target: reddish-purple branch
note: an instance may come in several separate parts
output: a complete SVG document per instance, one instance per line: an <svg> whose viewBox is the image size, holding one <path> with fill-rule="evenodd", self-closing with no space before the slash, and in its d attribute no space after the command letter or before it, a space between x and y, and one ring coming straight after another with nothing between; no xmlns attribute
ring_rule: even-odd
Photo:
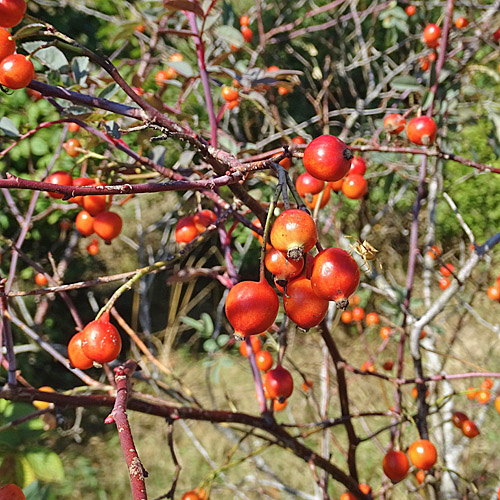
<svg viewBox="0 0 500 500"><path fill-rule="evenodd" d="M128 468L132 491L133 500L147 500L145 480L147 473L142 464L138 455L133 439L126 412L129 388L129 381L137 367L137 363L133 360L127 360L124 364L115 368L116 397L113 409L110 415L106 418L105 423L116 423L119 437L122 448Z"/></svg>

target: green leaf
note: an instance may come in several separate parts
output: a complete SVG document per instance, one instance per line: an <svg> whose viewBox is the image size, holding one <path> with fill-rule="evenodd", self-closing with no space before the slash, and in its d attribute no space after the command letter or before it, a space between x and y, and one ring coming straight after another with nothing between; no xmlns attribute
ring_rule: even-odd
<svg viewBox="0 0 500 500"><path fill-rule="evenodd" d="M26 500L52 500L56 498L51 490L50 485L43 485L36 479L23 489L23 493L25 494Z"/></svg>
<svg viewBox="0 0 500 500"><path fill-rule="evenodd" d="M244 44L244 40L241 32L232 26L224 25L216 27L215 31L216 36L226 41L229 45L233 45L237 47L237 48L241 48Z"/></svg>
<svg viewBox="0 0 500 500"><path fill-rule="evenodd" d="M211 317L208 313L204 312L202 312L200 318L204 325L204 333L211 336L213 333L214 329L214 325Z"/></svg>
<svg viewBox="0 0 500 500"><path fill-rule="evenodd" d="M47 47L36 52L35 57L39 60L50 69L61 73L65 73L69 71L69 63L67 59L62 51L56 47Z"/></svg>
<svg viewBox="0 0 500 500"><path fill-rule="evenodd" d="M116 83L112 83L103 89L98 93L98 97L106 99L110 99L120 88Z"/></svg>
<svg viewBox="0 0 500 500"><path fill-rule="evenodd" d="M2 117L0 120L0 130L6 135L12 137L16 137L16 138L20 136L20 134L18 130L15 126L13 122L7 117Z"/></svg>
<svg viewBox="0 0 500 500"><path fill-rule="evenodd" d="M202 322L189 317L184 316L180 318L182 322L194 329L200 332L204 331L204 326Z"/></svg>
<svg viewBox="0 0 500 500"><path fill-rule="evenodd" d="M218 343L219 347L223 347L226 345L230 338L229 335L225 334L222 334L217 337L217 345Z"/></svg>
<svg viewBox="0 0 500 500"><path fill-rule="evenodd" d="M86 80L89 73L88 69L89 63L89 58L87 57L82 56L73 58L72 63L72 70L75 80L77 84L86 86Z"/></svg>
<svg viewBox="0 0 500 500"><path fill-rule="evenodd" d="M211 339L207 339L203 344L203 347L206 352L214 352L217 348L218 347L216 342L215 340L210 338Z"/></svg>
<svg viewBox="0 0 500 500"><path fill-rule="evenodd" d="M26 451L24 455L33 470L36 477L46 482L61 482L64 478L64 471L62 462L57 454L46 448L40 447L36 447Z"/></svg>
<svg viewBox="0 0 500 500"><path fill-rule="evenodd" d="M411 76L400 76L394 78L390 83L391 87L396 90L402 90L402 91L406 90L417 91L421 90L422 86L421 86L416 78Z"/></svg>
<svg viewBox="0 0 500 500"><path fill-rule="evenodd" d="M185 61L173 61L168 64L172 67L181 75L188 78L192 76L193 76L194 73L192 68L190 64Z"/></svg>

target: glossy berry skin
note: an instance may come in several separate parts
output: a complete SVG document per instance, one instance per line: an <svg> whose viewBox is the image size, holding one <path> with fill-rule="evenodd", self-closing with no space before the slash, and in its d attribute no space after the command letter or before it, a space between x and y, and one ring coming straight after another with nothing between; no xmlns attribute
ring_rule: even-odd
<svg viewBox="0 0 500 500"><path fill-rule="evenodd" d="M500 396L497 396L495 399L494 404L496 410L500 415Z"/></svg>
<svg viewBox="0 0 500 500"><path fill-rule="evenodd" d="M491 394L489 390L485 389L481 389L476 392L476 399L479 404L486 404L490 401L491 397Z"/></svg>
<svg viewBox="0 0 500 500"><path fill-rule="evenodd" d="M74 368L77 368L83 370L91 368L93 365L93 361L85 355L82 349L83 331L75 334L70 340L68 347L68 356L70 361L70 365Z"/></svg>
<svg viewBox="0 0 500 500"><path fill-rule="evenodd" d="M350 174L344 179L344 183L342 185L342 191L344 195L348 198L353 199L359 199L363 197L367 192L367 182L365 178L361 175L355 174Z"/></svg>
<svg viewBox="0 0 500 500"><path fill-rule="evenodd" d="M341 321L346 324L348 324L352 323L353 319L353 316L351 311L343 311L341 315Z"/></svg>
<svg viewBox="0 0 500 500"><path fill-rule="evenodd" d="M18 89L25 88L34 78L35 74L33 65L31 61L21 54L13 54L3 59L0 63L0 84L11 89Z"/></svg>
<svg viewBox="0 0 500 500"><path fill-rule="evenodd" d="M366 173L366 169L367 169L365 160L361 157L357 155L355 155L352 160L351 162L351 166L349 171L349 175L354 174L363 175Z"/></svg>
<svg viewBox="0 0 500 500"><path fill-rule="evenodd" d="M262 343L259 337L260 336L251 336L250 339L253 352L256 353L260 351L262 346ZM242 356L247 357L248 353L247 345L245 340L243 340L242 342L241 340L239 347L239 351Z"/></svg>
<svg viewBox="0 0 500 500"><path fill-rule="evenodd" d="M389 371L393 370L394 362L390 360L388 360L384 362L382 366L384 370Z"/></svg>
<svg viewBox="0 0 500 500"><path fill-rule="evenodd" d="M83 197L82 205L84 209L90 213L94 217L101 213L105 211L107 207L107 195L89 195Z"/></svg>
<svg viewBox="0 0 500 500"><path fill-rule="evenodd" d="M75 221L75 225L77 230L85 237L89 236L94 233L94 222L95 218L90 215L86 210L81 210L78 214Z"/></svg>
<svg viewBox="0 0 500 500"><path fill-rule="evenodd" d="M119 354L121 350L122 344L121 338L117 330L109 321L109 313L104 313L100 318L87 324L82 333L82 349L84 354L91 360L101 364L113 361Z"/></svg>
<svg viewBox="0 0 500 500"><path fill-rule="evenodd" d="M328 184L332 191L336 192L340 192L342 189L343 184L345 180L345 178L343 178L338 181L330 182Z"/></svg>
<svg viewBox="0 0 500 500"><path fill-rule="evenodd" d="M332 135L323 135L314 139L307 147L304 152L303 162L304 166L308 173L317 178L326 181L337 181L341 179L348 173L353 155L351 151L344 142Z"/></svg>
<svg viewBox="0 0 500 500"><path fill-rule="evenodd" d="M493 285L488 288L487 293L488 298L491 300L497 301L500 300L500 287L497 285Z"/></svg>
<svg viewBox="0 0 500 500"><path fill-rule="evenodd" d="M383 470L386 476L390 479L395 483L400 481L405 478L408 472L409 468L409 462L407 457L405 453L398 451L393 450L388 452L385 456L383 460Z"/></svg>
<svg viewBox="0 0 500 500"><path fill-rule="evenodd" d="M276 249L287 253L287 257L292 260L298 260L302 258L304 254L313 248L317 241L317 235L315 222L307 212L299 209L289 209L282 212L275 221L271 230L270 237L272 246Z"/></svg>
<svg viewBox="0 0 500 500"><path fill-rule="evenodd" d="M297 324L302 329L307 330L319 324L325 318L329 305L329 301L318 297L313 291L310 280L305 277L299 277L288 284L287 293L283 299L285 311L289 318Z"/></svg>
<svg viewBox="0 0 500 500"><path fill-rule="evenodd" d="M452 416L452 421L455 427L462 429L463 425L464 422L468 419L467 415L461 412L454 412Z"/></svg>
<svg viewBox="0 0 500 500"><path fill-rule="evenodd" d="M294 385L293 383L293 379L289 371L285 369L279 364L275 369L268 371L264 377L264 385L267 391L269 398L276 399L281 402L287 399L292 394Z"/></svg>
<svg viewBox="0 0 500 500"><path fill-rule="evenodd" d="M433 260L436 260L438 256L441 256L441 251L439 247L435 245L432 245L427 253Z"/></svg>
<svg viewBox="0 0 500 500"><path fill-rule="evenodd" d="M427 116L414 117L408 124L407 131L408 139L415 144L428 146L432 144L435 140L437 132L437 128L436 124L432 118Z"/></svg>
<svg viewBox="0 0 500 500"><path fill-rule="evenodd" d="M188 491L182 496L181 500L201 500L200 496L194 491Z"/></svg>
<svg viewBox="0 0 500 500"><path fill-rule="evenodd" d="M385 340L385 339L389 338L392 334L391 328L386 326L381 328L380 333L381 338Z"/></svg>
<svg viewBox="0 0 500 500"><path fill-rule="evenodd" d="M465 17L460 17L455 20L455 25L459 30L468 26L469 22Z"/></svg>
<svg viewBox="0 0 500 500"><path fill-rule="evenodd" d="M353 494L349 492L344 492L346 493L342 493L340 497L340 500L356 500L356 498Z"/></svg>
<svg viewBox="0 0 500 500"><path fill-rule="evenodd" d="M222 87L221 94L224 100L228 101L232 101L237 100L239 96L238 91L227 86L223 86L225 87Z"/></svg>
<svg viewBox="0 0 500 500"><path fill-rule="evenodd" d="M287 260L286 254L273 248L266 253L265 260L265 266L268 271L275 276L276 280L291 280L300 274L304 266L304 260L302 259L294 261L295 260Z"/></svg>
<svg viewBox="0 0 500 500"><path fill-rule="evenodd" d="M76 187L87 186L96 185L96 180L85 177L80 177L73 179L72 185ZM67 201L74 203L75 203L81 206L83 205L83 196L76 196L71 198Z"/></svg>
<svg viewBox="0 0 500 500"><path fill-rule="evenodd" d="M206 228L212 224L217 220L217 216L213 211L208 209L204 209L193 216L193 221L197 229L200 233L204 232Z"/></svg>
<svg viewBox="0 0 500 500"><path fill-rule="evenodd" d="M37 273L35 276L35 280L36 284L40 286L44 286L47 285L48 281L47 277L42 273Z"/></svg>
<svg viewBox="0 0 500 500"><path fill-rule="evenodd" d="M248 26L250 22L249 20L249 16L245 15L243 16L241 16L239 20L240 24L240 26Z"/></svg>
<svg viewBox="0 0 500 500"><path fill-rule="evenodd" d="M377 313L373 312L366 314L366 318L365 322L367 326L371 326L374 325L379 324L380 321L379 316Z"/></svg>
<svg viewBox="0 0 500 500"><path fill-rule="evenodd" d="M496 30L493 34L493 39L496 41L500 40L500 28Z"/></svg>
<svg viewBox="0 0 500 500"><path fill-rule="evenodd" d="M114 239L120 235L122 228L123 223L121 216L113 212L107 211L102 212L95 217L93 227L96 234L104 240L107 245Z"/></svg>
<svg viewBox="0 0 500 500"><path fill-rule="evenodd" d="M488 390L492 388L493 386L493 381L489 378L485 378L483 382L481 383L480 388L483 389Z"/></svg>
<svg viewBox="0 0 500 500"><path fill-rule="evenodd" d="M447 277L450 276L455 269L453 265L451 264L447 264L445 265L440 267L440 272L443 276Z"/></svg>
<svg viewBox="0 0 500 500"><path fill-rule="evenodd" d="M243 26L242 28L241 26L241 32L245 42L249 43L251 42L253 37L253 33L251 29L247 26Z"/></svg>
<svg viewBox="0 0 500 500"><path fill-rule="evenodd" d="M480 434L480 432L475 423L471 420L466 420L465 422L464 420L462 427L462 431L465 436L469 438L473 438Z"/></svg>
<svg viewBox="0 0 500 500"><path fill-rule="evenodd" d="M398 134L403 131L406 125L406 120L401 114L393 113L386 116L383 123L385 131L390 134Z"/></svg>
<svg viewBox="0 0 500 500"><path fill-rule="evenodd" d="M93 256L97 255L98 251L99 253L99 248L98 241L97 239L93 239L89 245L86 248L89 254Z"/></svg>
<svg viewBox="0 0 500 500"><path fill-rule="evenodd" d="M79 140L75 138L72 138L65 142L63 146L67 154L72 157L77 157L80 153L79 149L81 148L81 144Z"/></svg>
<svg viewBox="0 0 500 500"><path fill-rule="evenodd" d="M312 287L315 294L322 299L336 301L338 307L345 309L348 304L348 297L353 294L359 284L360 278L360 273L358 265L351 255L345 250L337 248L326 248L315 257L311 280Z"/></svg>
<svg viewBox="0 0 500 500"><path fill-rule="evenodd" d="M316 194L321 192L324 188L325 182L312 176L312 175L307 172L303 172L296 180L295 185L297 191L301 197L305 197L308 194Z"/></svg>
<svg viewBox="0 0 500 500"><path fill-rule="evenodd" d="M430 24L425 27L423 34L423 39L429 48L433 48L437 47L439 43L439 39L441 35L441 30L436 24Z"/></svg>
<svg viewBox="0 0 500 500"><path fill-rule="evenodd" d="M416 12L416 6L414 5L408 5L405 9L405 13L406 13L408 17L412 17Z"/></svg>
<svg viewBox="0 0 500 500"><path fill-rule="evenodd" d="M450 279L446 277L442 277L439 281L439 287L443 290L447 289L450 285L451 283Z"/></svg>
<svg viewBox="0 0 500 500"><path fill-rule="evenodd" d="M45 182L58 185L62 185L71 186L73 182L73 178L71 176L68 172L60 171L56 171L50 175L46 178ZM62 199L64 195L59 193L47 192L48 196L55 199Z"/></svg>
<svg viewBox="0 0 500 500"><path fill-rule="evenodd" d="M226 316L233 327L236 335L243 337L258 334L267 330L275 322L279 307L279 300L277 294L266 281L244 281L235 285L229 292L226 299L225 308Z"/></svg>
<svg viewBox="0 0 500 500"><path fill-rule="evenodd" d="M26 11L26 2L23 0L0 0L0 27L9 28L13 27L20 23L23 18Z"/></svg>
<svg viewBox="0 0 500 500"><path fill-rule="evenodd" d="M179 219L176 225L175 234L175 238L177 243L190 243L193 239L197 237L199 233L198 229L195 224L193 216L187 216Z"/></svg>
<svg viewBox="0 0 500 500"><path fill-rule="evenodd" d="M427 470L431 469L437 461L437 452L435 446L429 440L421 439L412 443L409 448L408 453L410 459L413 465L420 469Z"/></svg>
<svg viewBox="0 0 500 500"><path fill-rule="evenodd" d="M21 488L14 484L10 483L0 487L0 500L27 500Z"/></svg>
<svg viewBox="0 0 500 500"><path fill-rule="evenodd" d="M321 200L319 208L324 208L330 199L331 195L331 189L328 184L325 189L321 198ZM318 194L313 195L311 200L309 201L306 196L305 203L311 210L315 209L317 204L319 201L321 194L322 193L318 193Z"/></svg>
<svg viewBox="0 0 500 500"><path fill-rule="evenodd" d="M70 122L68 125L68 130L73 133L75 133L79 132L81 126L74 122Z"/></svg>
<svg viewBox="0 0 500 500"><path fill-rule="evenodd" d="M272 356L270 352L266 350L259 350L255 355L256 364L259 370L265 372L266 372L271 369L273 364L273 360Z"/></svg>
<svg viewBox="0 0 500 500"><path fill-rule="evenodd" d="M292 142L298 145L302 145L306 144L306 140L302 137L301 136L297 136L292 139Z"/></svg>
<svg viewBox="0 0 500 500"><path fill-rule="evenodd" d="M16 44L10 33L4 28L0 28L0 61L11 55L15 52L16 48Z"/></svg>

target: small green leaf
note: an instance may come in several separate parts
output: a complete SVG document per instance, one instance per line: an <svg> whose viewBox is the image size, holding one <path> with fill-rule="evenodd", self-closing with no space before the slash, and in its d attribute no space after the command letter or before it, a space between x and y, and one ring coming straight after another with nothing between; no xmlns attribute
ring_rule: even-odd
<svg viewBox="0 0 500 500"><path fill-rule="evenodd" d="M110 99L119 89L120 88L116 83L112 83L103 89L98 93L98 97L106 99Z"/></svg>
<svg viewBox="0 0 500 500"><path fill-rule="evenodd" d="M204 325L202 322L189 317L183 316L180 319L183 323L192 328L200 332L204 331Z"/></svg>
<svg viewBox="0 0 500 500"><path fill-rule="evenodd" d="M194 73L192 68L190 64L185 61L174 61L169 63L169 65L175 69L179 74L187 78L192 77Z"/></svg>
<svg viewBox="0 0 500 500"><path fill-rule="evenodd" d="M31 467L37 479L47 482L61 482L64 478L64 471L62 461L56 453L46 448L41 447L37 447L26 451L24 455Z"/></svg>
<svg viewBox="0 0 500 500"><path fill-rule="evenodd" d="M203 312L200 317L200 318L204 325L204 332L208 335L212 336L214 329L214 325L211 317L208 313L204 312Z"/></svg>
<svg viewBox="0 0 500 500"><path fill-rule="evenodd" d="M233 45L240 49L244 44L244 40L241 32L232 26L224 25L216 27L215 31L216 36L222 39L228 43L228 45Z"/></svg>
<svg viewBox="0 0 500 500"><path fill-rule="evenodd" d="M8 117L2 117L0 120L0 130L6 135L12 137L16 137L16 139L20 135L18 130L13 123Z"/></svg>
<svg viewBox="0 0 500 500"><path fill-rule="evenodd" d="M86 80L88 76L89 58L82 56L77 57L73 58L72 63L72 70L76 83L80 85L86 85Z"/></svg>
<svg viewBox="0 0 500 500"><path fill-rule="evenodd" d="M69 72L69 63L67 59L62 51L56 47L47 47L36 52L35 57L39 60L50 69L62 73Z"/></svg>
<svg viewBox="0 0 500 500"><path fill-rule="evenodd" d="M216 342L214 339L210 338L211 339L207 339L203 344L203 347L206 352L214 352L217 348L218 347Z"/></svg>
<svg viewBox="0 0 500 500"><path fill-rule="evenodd" d="M422 86L421 86L416 78L411 76L402 76L396 77L390 82L391 87L396 90L403 90L417 91L421 90Z"/></svg>

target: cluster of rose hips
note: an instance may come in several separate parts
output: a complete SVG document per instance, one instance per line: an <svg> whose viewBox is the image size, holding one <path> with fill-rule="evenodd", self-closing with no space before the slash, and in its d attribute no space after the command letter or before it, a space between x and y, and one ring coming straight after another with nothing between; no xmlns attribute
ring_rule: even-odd
<svg viewBox="0 0 500 500"><path fill-rule="evenodd" d="M20 23L24 16L26 11L26 5L25 0L9 0L0 3L0 84L11 89L20 89L25 87L34 79L35 75L34 66L29 58L21 54L16 53L16 44L14 39L6 28L11 28Z"/></svg>
<svg viewBox="0 0 500 500"><path fill-rule="evenodd" d="M418 116L411 119L408 123L406 131L408 139L414 144L428 146L434 142L437 134L437 127L433 118L426 116ZM387 133L395 135L401 133L405 128L406 124L406 120L402 115L395 113L387 115L384 119L384 129Z"/></svg>
<svg viewBox="0 0 500 500"><path fill-rule="evenodd" d="M109 312L104 312L100 318L87 324L83 330L75 334L70 340L68 347L68 356L72 367L84 370L92 367L94 362L99 364L108 363L116 359L121 350L122 344L121 338L117 329L109 322Z"/></svg>
<svg viewBox="0 0 500 500"><path fill-rule="evenodd" d="M461 412L455 412L452 416L452 421L455 426L460 429L465 436L471 439L475 437L480 434L480 432L475 423L467 417L467 415Z"/></svg>
<svg viewBox="0 0 500 500"><path fill-rule="evenodd" d="M426 471L433 467L437 460L437 452L435 446L429 440L421 439L412 443L408 450L408 455L412 464L419 469ZM403 451L391 450L384 456L383 463L383 470L385 474L392 482L396 483L404 479L407 475L410 467L410 463L407 456Z"/></svg>
<svg viewBox="0 0 500 500"><path fill-rule="evenodd" d="M202 233L212 224L217 220L217 216L212 210L204 209L193 215L186 216L179 219L176 225L175 232L175 241L180 244L185 244L189 243Z"/></svg>
<svg viewBox="0 0 500 500"><path fill-rule="evenodd" d="M173 66L169 66L167 69L158 71L155 76L155 81L158 86L163 87L165 86L168 80L172 80L176 78L178 74L176 70ZM169 61L174 62L179 62L183 61L183 54L176 52L169 57Z"/></svg>
<svg viewBox="0 0 500 500"><path fill-rule="evenodd" d="M118 214L107 210L108 204L106 195L89 195L72 197L67 201L75 203L83 208L78 214L75 221L75 225L78 231L84 236L89 236L95 234L101 238L108 244L120 234L122 229L122 219ZM80 177L73 179L69 173L64 171L56 171L47 177L46 182L57 185L74 186L86 186L103 185L98 183L93 179L85 177ZM98 245L97 240L91 243L88 248L89 253L94 254L98 252ZM72 157L72 148L75 144L76 139L71 139L64 144ZM63 194L48 192L47 194L52 198L57 199L63 199Z"/></svg>
<svg viewBox="0 0 500 500"><path fill-rule="evenodd" d="M253 37L253 33L249 26L250 23L249 16L243 15L245 16L241 16L239 20L240 24L240 30L242 35L245 42L249 43L251 42Z"/></svg>
<svg viewBox="0 0 500 500"><path fill-rule="evenodd" d="M440 268L440 272L442 276L439 281L439 286L442 290L446 290L450 286L451 282L450 276L455 272L455 268L453 264L449 263L444 263ZM430 258L434 260L440 258L442 253L440 248L436 245L432 245L427 252Z"/></svg>
<svg viewBox="0 0 500 500"><path fill-rule="evenodd" d="M493 381L489 378L485 378L478 389L472 386L467 388L467 398L470 400L476 400L480 404L487 404L491 399L491 390L493 386ZM500 398L495 399L495 406L498 410L500 407Z"/></svg>
<svg viewBox="0 0 500 500"><path fill-rule="evenodd" d="M314 139L306 148L304 152L303 161L306 172L300 175L296 181L296 188L299 194L303 197L310 208L314 208L321 196L320 209L329 201L331 189L336 192L342 191L345 196L352 199L361 199L367 192L367 183L364 177L366 170L366 164L362 157L352 155L351 150L337 137L329 135L323 135Z"/></svg>

